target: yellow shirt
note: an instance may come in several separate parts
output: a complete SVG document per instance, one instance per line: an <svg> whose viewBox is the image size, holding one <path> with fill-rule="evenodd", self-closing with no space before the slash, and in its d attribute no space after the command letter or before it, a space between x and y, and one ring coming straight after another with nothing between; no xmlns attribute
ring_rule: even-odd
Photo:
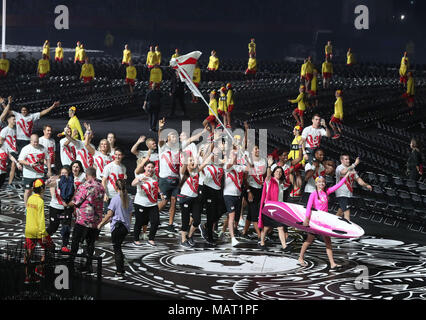
<svg viewBox="0 0 426 320"><path fill-rule="evenodd" d="M331 54L332 52L332 45L326 45L325 48L325 53L327 54Z"/></svg>
<svg viewBox="0 0 426 320"><path fill-rule="evenodd" d="M77 140L79 139L78 137L80 134L80 140L84 140L84 137L82 129L80 123L79 119L75 116L73 116L73 117L69 119L68 124L72 132L71 136L75 139ZM76 132L74 135L73 133L76 131Z"/></svg>
<svg viewBox="0 0 426 320"><path fill-rule="evenodd" d="M162 72L161 68L152 68L150 72L150 77L149 81L155 83L161 83L162 79Z"/></svg>
<svg viewBox="0 0 426 320"><path fill-rule="evenodd" d="M137 76L137 71L135 67L133 66L129 66L127 67L126 68L126 78L135 80Z"/></svg>
<svg viewBox="0 0 426 320"><path fill-rule="evenodd" d="M401 60L400 71L399 69L400 76L405 76L407 71L409 67L409 62L408 58L403 57Z"/></svg>
<svg viewBox="0 0 426 320"><path fill-rule="evenodd" d="M218 57L210 56L208 66L209 69L218 70L219 66L219 59Z"/></svg>
<svg viewBox="0 0 426 320"><path fill-rule="evenodd" d="M161 52L159 51L154 51L154 55L155 63L153 64L159 64L160 66L161 62Z"/></svg>
<svg viewBox="0 0 426 320"><path fill-rule="evenodd" d="M147 65L154 65L156 60L155 60L156 58L155 53L150 51L149 51L147 55L146 64Z"/></svg>
<svg viewBox="0 0 426 320"><path fill-rule="evenodd" d="M216 99L211 99L209 103L210 109L209 107L209 115L215 115L217 118L218 114L217 110L218 104L218 103ZM211 107L212 110L210 110ZM213 113L212 111L213 109Z"/></svg>
<svg viewBox="0 0 426 320"><path fill-rule="evenodd" d="M227 99L226 95L221 92L220 95L218 103L218 109L224 112L225 112L229 111L227 109L228 106L227 103Z"/></svg>
<svg viewBox="0 0 426 320"><path fill-rule="evenodd" d="M85 49L80 47L80 49L78 51L77 60L80 61L84 61L86 56Z"/></svg>
<svg viewBox="0 0 426 320"><path fill-rule="evenodd" d="M233 94L233 93L232 89L228 89L227 96L227 102L228 106L233 105L234 105Z"/></svg>
<svg viewBox="0 0 426 320"><path fill-rule="evenodd" d="M179 57L180 55L176 53L175 52L172 56L172 59L175 58Z"/></svg>
<svg viewBox="0 0 426 320"><path fill-rule="evenodd" d="M353 53L349 53L348 51L347 56L347 65L353 64L354 62L354 60Z"/></svg>
<svg viewBox="0 0 426 320"><path fill-rule="evenodd" d="M75 48L75 59L73 60L78 61L79 54L80 48L81 47L77 46Z"/></svg>
<svg viewBox="0 0 426 320"><path fill-rule="evenodd" d="M196 83L200 83L201 79L201 71L199 67L197 67L194 69L193 78L193 82Z"/></svg>
<svg viewBox="0 0 426 320"><path fill-rule="evenodd" d="M311 82L311 91L312 91L316 92L317 90L317 76L315 75L314 74Z"/></svg>
<svg viewBox="0 0 426 320"><path fill-rule="evenodd" d="M334 116L334 117L339 119L343 119L343 101L341 97L338 97L335 103Z"/></svg>
<svg viewBox="0 0 426 320"><path fill-rule="evenodd" d="M306 109L304 93L302 93L304 92L300 93L296 99L292 100L289 101L292 103L297 103L298 105L298 109L302 111L304 111Z"/></svg>
<svg viewBox="0 0 426 320"><path fill-rule="evenodd" d="M10 63L9 60L5 59L0 59L0 70L5 71L3 72L8 73L10 67Z"/></svg>
<svg viewBox="0 0 426 320"><path fill-rule="evenodd" d="M306 74L306 63L304 63L303 65L302 63L300 75L303 76L307 75Z"/></svg>
<svg viewBox="0 0 426 320"><path fill-rule="evenodd" d="M25 236L26 238L35 239L40 239L48 235L47 234L45 224L44 201L40 195L33 193L28 199L26 207L26 215Z"/></svg>
<svg viewBox="0 0 426 320"><path fill-rule="evenodd" d="M123 54L122 63L126 63L128 64L131 59L131 51L126 49L124 51L123 49Z"/></svg>
<svg viewBox="0 0 426 320"><path fill-rule="evenodd" d="M288 155L288 159L293 159L293 160L298 158L302 149L301 145L302 143L302 138L299 134L299 136L294 138L291 144L291 149Z"/></svg>
<svg viewBox="0 0 426 320"><path fill-rule="evenodd" d="M305 70L306 74L312 74L313 72L314 67L312 63L308 61L307 63L306 61L306 65Z"/></svg>
<svg viewBox="0 0 426 320"><path fill-rule="evenodd" d="M42 54L44 54L48 56L49 59L50 57L50 45L43 45Z"/></svg>
<svg viewBox="0 0 426 320"><path fill-rule="evenodd" d="M80 78L85 77L93 77L95 76L94 69L93 65L89 63L86 63L82 65L81 71Z"/></svg>
<svg viewBox="0 0 426 320"><path fill-rule="evenodd" d="M63 52L63 48L61 47L56 47L55 52L55 60L56 58L61 59L63 59L64 56Z"/></svg>
<svg viewBox="0 0 426 320"><path fill-rule="evenodd" d="M327 73L333 73L333 66L331 62L324 62L322 65L322 74Z"/></svg>
<svg viewBox="0 0 426 320"><path fill-rule="evenodd" d="M255 53L256 51L256 44L254 42L250 42L248 45L249 54L250 53Z"/></svg>
<svg viewBox="0 0 426 320"><path fill-rule="evenodd" d="M248 69L251 70L256 70L257 68L257 62L255 58L249 58L248 65Z"/></svg>
<svg viewBox="0 0 426 320"><path fill-rule="evenodd" d="M49 72L50 70L50 65L49 60L45 59L40 59L38 63L38 70L39 74L45 74Z"/></svg>
<svg viewBox="0 0 426 320"><path fill-rule="evenodd" d="M414 88L414 81L413 77L409 77L407 83L407 94L411 96L414 96L415 91Z"/></svg>

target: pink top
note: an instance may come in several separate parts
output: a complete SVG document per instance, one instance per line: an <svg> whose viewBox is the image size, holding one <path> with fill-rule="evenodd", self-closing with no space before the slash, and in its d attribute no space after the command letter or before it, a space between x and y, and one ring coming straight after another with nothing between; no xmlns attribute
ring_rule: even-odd
<svg viewBox="0 0 426 320"><path fill-rule="evenodd" d="M277 181L273 176L269 181L265 181L263 187L261 200L260 205L258 222L258 226L259 228L263 228L262 214L262 210L264 205L266 201L278 201L279 191L279 186Z"/></svg>
<svg viewBox="0 0 426 320"><path fill-rule="evenodd" d="M345 177L341 179L339 183L327 189L327 192L322 191L319 191L319 200L318 197L318 192L316 191L312 192L310 195L306 209L306 217L310 218L311 216L311 212L312 206L317 210L328 212L328 195L332 193L338 189L345 183L346 179L346 177Z"/></svg>

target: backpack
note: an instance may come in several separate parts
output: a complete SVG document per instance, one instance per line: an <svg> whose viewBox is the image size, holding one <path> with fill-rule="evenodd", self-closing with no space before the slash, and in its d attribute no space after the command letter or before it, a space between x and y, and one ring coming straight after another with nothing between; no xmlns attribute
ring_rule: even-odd
<svg viewBox="0 0 426 320"><path fill-rule="evenodd" d="M67 176L61 176L60 179L58 186L59 186L61 199L62 198L66 203L70 202L74 194L75 189L74 188L74 180L73 176L65 177Z"/></svg>

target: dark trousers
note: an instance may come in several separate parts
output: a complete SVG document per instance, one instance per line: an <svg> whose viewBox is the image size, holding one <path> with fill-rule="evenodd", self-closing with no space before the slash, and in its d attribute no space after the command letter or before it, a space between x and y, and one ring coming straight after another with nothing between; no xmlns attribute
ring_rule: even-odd
<svg viewBox="0 0 426 320"><path fill-rule="evenodd" d="M204 186L205 205L207 210L207 224L206 222L207 236L209 241L213 241L213 224L218 222L224 211L224 206L223 199L222 190L216 190L207 186Z"/></svg>
<svg viewBox="0 0 426 320"><path fill-rule="evenodd" d="M63 224L60 232L62 237L62 246L67 247L69 243L69 239L71 232L71 223L73 208L68 207L62 210L51 207L49 207L49 225L47 229L47 233L51 236L58 230L60 224Z"/></svg>
<svg viewBox="0 0 426 320"><path fill-rule="evenodd" d="M181 229L184 233L189 231L189 226L190 216L192 213L193 221L192 225L196 228L198 227L201 221L201 217L200 206L198 197L187 197L182 200L182 198L178 198L181 208L181 215L182 225Z"/></svg>
<svg viewBox="0 0 426 320"><path fill-rule="evenodd" d="M128 232L128 231L124 224L119 222L117 224L116 222L114 229L111 234L111 237L113 245L115 258L116 268L117 273L124 273L124 255L122 251L122 244Z"/></svg>
<svg viewBox="0 0 426 320"><path fill-rule="evenodd" d="M134 227L134 241L139 241L139 237L141 232L142 226L146 225L150 222L149 240L153 241L154 239L160 223L159 212L157 205L150 207L144 207L134 203L134 214L136 219Z"/></svg>
<svg viewBox="0 0 426 320"><path fill-rule="evenodd" d="M157 129L158 120L159 116L159 112L157 111L153 112L150 112L149 115L149 119L150 129L154 131L158 130Z"/></svg>
<svg viewBox="0 0 426 320"><path fill-rule="evenodd" d="M95 247L95 242L98 237L99 233L99 229L89 228L79 224L75 224L72 235L71 254L73 260L78 251L80 242L83 242L83 240L86 240L87 255L88 257L86 262L86 266L92 266L92 259Z"/></svg>
<svg viewBox="0 0 426 320"><path fill-rule="evenodd" d="M262 189L258 189L251 187L250 189L253 195L253 201L249 202L247 198L248 206L248 211L247 220L253 222L257 222L258 220L260 205L261 198L262 194ZM239 220L234 220L237 221Z"/></svg>
<svg viewBox="0 0 426 320"><path fill-rule="evenodd" d="M172 94L172 107L171 114L174 115L176 106L176 102L178 101L185 115L186 113L186 111L184 99L184 94Z"/></svg>

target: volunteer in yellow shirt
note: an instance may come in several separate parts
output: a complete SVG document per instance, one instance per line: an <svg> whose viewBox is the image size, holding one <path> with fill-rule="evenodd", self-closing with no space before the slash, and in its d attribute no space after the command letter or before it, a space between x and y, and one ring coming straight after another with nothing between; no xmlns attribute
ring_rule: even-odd
<svg viewBox="0 0 426 320"><path fill-rule="evenodd" d="M298 126L299 124L302 128L304 124L303 119L304 111L306 110L305 97L305 86L300 86L299 90L299 94L297 98L292 100L287 100L291 103L297 103L297 108L295 108L292 114L295 119L297 123Z"/></svg>
<svg viewBox="0 0 426 320"><path fill-rule="evenodd" d="M328 41L326 46L325 47L325 55L326 59L331 60L332 60L333 54L333 50L332 46L331 41Z"/></svg>
<svg viewBox="0 0 426 320"><path fill-rule="evenodd" d="M150 45L149 51L147 55L146 62L147 67L151 69L152 68L153 68L155 64L156 58L153 47L151 46Z"/></svg>
<svg viewBox="0 0 426 320"><path fill-rule="evenodd" d="M176 47L175 52L172 56L171 58L174 59L172 58L176 58L180 56L179 51Z"/></svg>
<svg viewBox="0 0 426 320"><path fill-rule="evenodd" d="M404 56L402 57L399 71L400 77L400 83L406 84L407 82L407 71L409 68L409 59L407 55L407 52L404 52Z"/></svg>
<svg viewBox="0 0 426 320"><path fill-rule="evenodd" d="M129 65L129 63L131 59L131 52L128 48L128 45L126 44L124 49L123 52L122 64L125 65Z"/></svg>
<svg viewBox="0 0 426 320"><path fill-rule="evenodd" d="M307 91L310 87L310 84L312 80L313 76L313 72L314 66L311 61L311 57L309 56L306 61L305 66L305 86Z"/></svg>
<svg viewBox="0 0 426 320"><path fill-rule="evenodd" d="M347 66L350 66L354 64L355 62L353 54L351 50L351 48L349 48L347 54Z"/></svg>
<svg viewBox="0 0 426 320"><path fill-rule="evenodd" d="M43 55L43 58L38 61L38 63L37 74L38 74L40 78L44 78L50 71L50 63L47 55Z"/></svg>
<svg viewBox="0 0 426 320"><path fill-rule="evenodd" d="M333 73L333 66L331 62L330 63L328 59L326 59L324 63L322 65L322 70L323 84L323 88L328 88L330 84L330 81L332 77Z"/></svg>
<svg viewBox="0 0 426 320"><path fill-rule="evenodd" d="M290 160L295 160L299 158L302 154L303 150L302 149L302 145L303 141L301 136L302 128L301 126L295 126L293 130L294 138L291 144L290 153L289 151L288 158ZM290 193L290 197L299 197L302 195L301 190L302 182L301 171L304 167L306 161L302 156L302 160L294 166L294 172L296 176L295 181L292 177L290 182L294 185Z"/></svg>
<svg viewBox="0 0 426 320"><path fill-rule="evenodd" d="M135 80L137 76L137 71L135 67L133 65L132 60L130 60L128 61L128 65L126 68L126 77L125 81L128 85L129 83L129 89L131 93L133 92L133 88L135 85Z"/></svg>
<svg viewBox="0 0 426 320"><path fill-rule="evenodd" d="M47 55L48 59L50 59L50 45L48 40L46 40L43 46L42 53L42 55Z"/></svg>
<svg viewBox="0 0 426 320"><path fill-rule="evenodd" d="M83 64L85 61L86 57L86 53L84 47L84 46L81 42L78 52L78 56L77 58L79 62Z"/></svg>
<svg viewBox="0 0 426 320"><path fill-rule="evenodd" d="M227 99L227 103L228 111L227 116L228 114L228 124L231 124L231 114L234 108L234 99L232 87L231 83L227 83L226 87L227 93L226 92Z"/></svg>
<svg viewBox="0 0 426 320"><path fill-rule="evenodd" d="M64 54L63 49L61 45L61 42L59 42L58 41L57 46L55 49L55 61L59 62L63 62Z"/></svg>
<svg viewBox="0 0 426 320"><path fill-rule="evenodd" d="M81 68L80 79L83 79L84 83L88 83L94 79L95 74L93 65L90 62L89 64L89 59L87 56L85 59L85 63L83 64Z"/></svg>
<svg viewBox="0 0 426 320"><path fill-rule="evenodd" d="M304 59L304 62L301 67L300 76L300 80L302 81L306 81L306 69L307 59Z"/></svg>
<svg viewBox="0 0 426 320"><path fill-rule="evenodd" d="M334 107L334 113L329 123L331 127L335 134L332 138L333 139L337 139L340 137L341 131L341 125L343 121L343 108L342 91L340 90L335 91L336 101ZM336 132L336 128L337 129L339 133Z"/></svg>
<svg viewBox="0 0 426 320"><path fill-rule="evenodd" d="M33 194L28 199L26 206L25 245L26 253L25 251L24 263L26 266L25 271L26 275L25 282L27 284L35 280L33 277L34 274L40 277L44 277L44 266L45 254L44 252L41 258L41 263L32 270L34 267L31 263L33 252L38 243L44 249L54 250L54 245L46 230L45 222L44 205L43 197L45 189L45 182L41 179L36 179L33 183Z"/></svg>
<svg viewBox="0 0 426 320"><path fill-rule="evenodd" d="M314 101L310 104L311 107L316 106L318 106L317 90L318 88L318 71L315 67L313 70L313 75L310 87L309 94L310 98Z"/></svg>
<svg viewBox="0 0 426 320"><path fill-rule="evenodd" d="M162 71L158 64L156 64L151 70L150 72L149 85L152 89L153 88L153 84L156 83L160 86L162 81Z"/></svg>
<svg viewBox="0 0 426 320"><path fill-rule="evenodd" d="M161 64L162 56L160 50L159 52L159 47L158 45L156 46L155 47L154 55L155 59L154 57L155 61L154 64L162 65Z"/></svg>
<svg viewBox="0 0 426 320"><path fill-rule="evenodd" d="M219 67L219 59L215 50L212 50L211 53L211 57L210 55L209 62L207 68L210 71L217 71Z"/></svg>
<svg viewBox="0 0 426 320"><path fill-rule="evenodd" d="M413 74L411 71L407 73L408 78L407 83L407 88L406 93L402 96L405 97L407 100L407 104L410 108L411 107L414 105L414 100L415 90Z"/></svg>
<svg viewBox="0 0 426 320"><path fill-rule="evenodd" d="M10 67L10 63L8 59L6 59L6 53L3 52L2 55L2 59L0 59L0 77L6 77L8 73Z"/></svg>
<svg viewBox="0 0 426 320"><path fill-rule="evenodd" d="M227 102L226 89L225 87L221 87L219 91L218 108L218 112L223 118L223 123L228 129L230 126L230 124L228 122L228 107Z"/></svg>
<svg viewBox="0 0 426 320"><path fill-rule="evenodd" d="M201 81L201 70L199 67L198 62L197 62L194 70L193 77L193 81L194 85L198 88ZM194 94L192 94L192 103L198 103L198 97L194 96Z"/></svg>
<svg viewBox="0 0 426 320"><path fill-rule="evenodd" d="M245 72L246 75L251 74L256 74L257 70L257 63L256 59L253 54L250 54L248 62L248 67Z"/></svg>
<svg viewBox="0 0 426 320"><path fill-rule="evenodd" d="M209 106L209 115L203 122L203 126L206 127L209 123L210 125L212 130L215 130L217 122L216 118L218 117L218 103L216 97L216 91L212 90L214 91L211 91L209 97L210 97Z"/></svg>
<svg viewBox="0 0 426 320"><path fill-rule="evenodd" d="M250 42L248 45L248 52L250 57L250 54L253 54L254 58L256 55L256 45L255 40L256 39L252 38L251 37Z"/></svg>
<svg viewBox="0 0 426 320"><path fill-rule="evenodd" d="M75 48L75 54L74 63L76 63L77 62L79 58L80 42L81 41L78 41Z"/></svg>
<svg viewBox="0 0 426 320"><path fill-rule="evenodd" d="M80 140L84 141L84 137L80 122L76 115L76 108L77 107L73 106L69 108L68 114L70 119L69 120L67 124L67 125L71 130L72 134L71 135L74 139L78 140L80 135Z"/></svg>

